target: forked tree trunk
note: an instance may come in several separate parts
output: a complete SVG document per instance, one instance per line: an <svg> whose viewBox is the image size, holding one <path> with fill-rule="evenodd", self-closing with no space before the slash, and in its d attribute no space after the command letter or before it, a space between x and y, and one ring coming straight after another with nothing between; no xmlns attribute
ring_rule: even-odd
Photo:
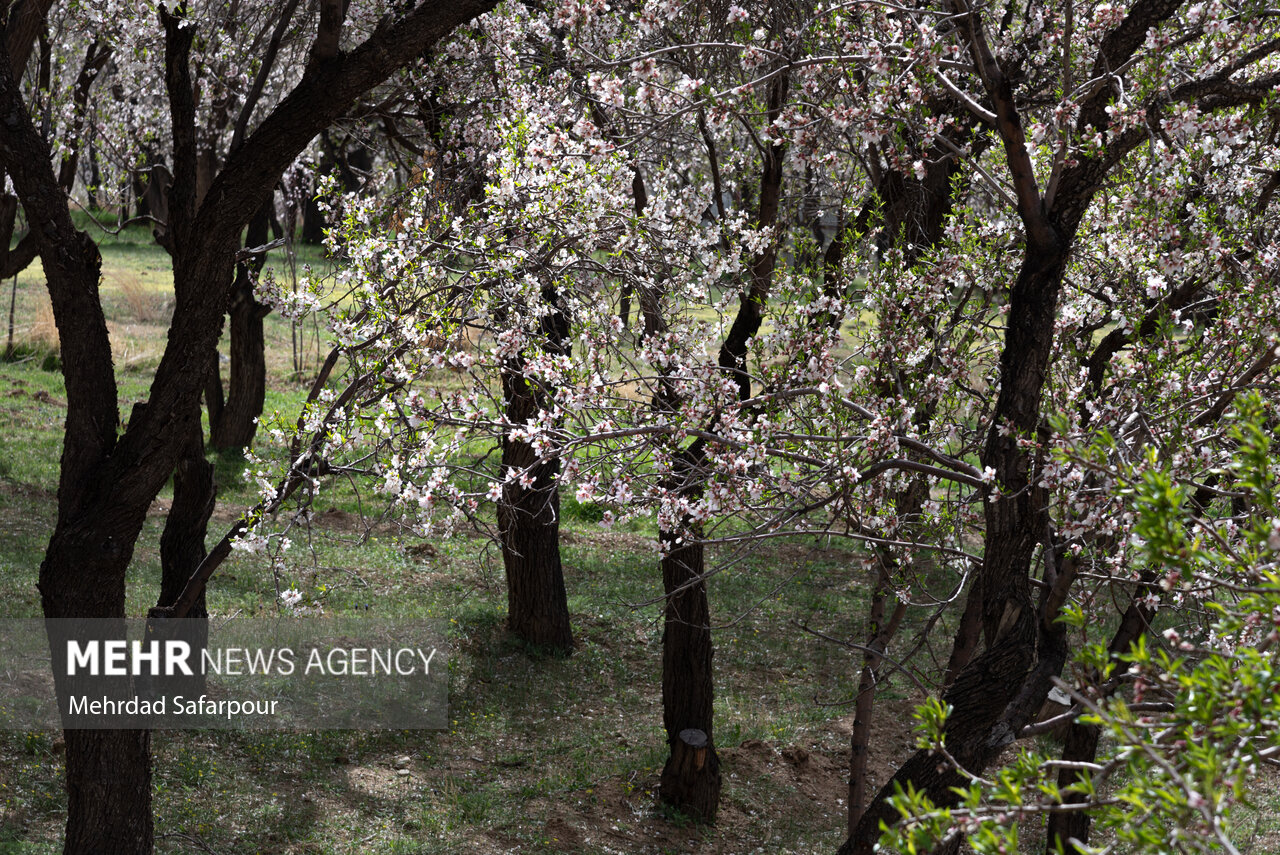
<svg viewBox="0 0 1280 855"><path fill-rule="evenodd" d="M713 721L713 650L704 563L704 551L701 544L675 545L678 534L665 531L659 534L664 546L662 569L665 598L662 687L664 721L670 753L660 778L660 799L700 822L715 822L721 788L719 763L714 744Z"/></svg>
<svg viewBox="0 0 1280 855"><path fill-rule="evenodd" d="M262 268L264 260L260 256L237 265L229 306L230 358L228 391L224 402L220 366L215 362L211 368L211 380L205 397L210 419L210 446L219 450L239 450L250 446L256 433L257 421L264 409L266 380L264 319L270 312L270 307L257 301L254 296L253 279ZM254 247L268 243L271 212L271 200L249 222L245 246Z"/></svg>

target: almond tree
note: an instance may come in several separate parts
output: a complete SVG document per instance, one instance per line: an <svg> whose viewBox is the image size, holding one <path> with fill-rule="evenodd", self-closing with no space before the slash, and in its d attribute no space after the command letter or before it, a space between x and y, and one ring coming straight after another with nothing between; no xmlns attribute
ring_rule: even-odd
<svg viewBox="0 0 1280 855"><path fill-rule="evenodd" d="M1129 10L1032 7L1026 21L1003 22L997 36L987 29L994 24L966 6L952 6L959 43L977 72L976 95L968 94L940 67L937 80L995 128L1004 152L1003 179L996 182L1021 224L1017 239L1024 257L1009 291L995 398L980 459L991 487L984 489L984 556L974 590L985 648L961 667L944 697L951 709L945 728L946 763L932 749L919 752L900 769L859 823L844 851L869 852L878 839L880 823L898 818L888 799L896 787L910 785L940 805L953 800L950 788L981 772L1038 708L1066 657L1065 637L1055 620L1079 569L1069 550L1083 533L1092 547L1104 545L1109 527L1101 514L1077 521L1070 506L1051 506L1044 462L1048 386L1062 310L1080 310L1081 302L1062 304L1070 263L1080 258L1090 232L1082 232L1100 198L1112 204L1132 204L1123 173L1141 147L1154 145L1174 127L1183 126L1198 144L1224 113L1263 106L1279 79L1266 64L1276 45L1253 24L1236 26L1226 9L1138 2ZM1142 295L1164 311L1185 309L1190 279L1171 284L1167 273L1150 272ZM1096 353L1093 394L1120 349L1152 332L1132 323ZM1025 106L1047 85L1067 94L1050 115ZM1176 276L1186 275L1184 247L1175 241L1158 244ZM1038 551L1047 562L1039 606L1032 602L1030 582ZM1025 127L1042 123L1044 136L1054 148L1029 146ZM1243 371L1244 382L1253 382L1265 373L1265 364ZM1179 236L1175 222L1156 227L1166 241ZM1186 78L1174 84L1167 72L1176 63ZM1096 416L1104 407L1078 400L1077 405ZM1211 407L1203 425L1208 428L1222 412ZM1081 328L1095 331L1102 325L1085 321Z"/></svg>
<svg viewBox="0 0 1280 855"><path fill-rule="evenodd" d="M108 335L99 295L100 255L91 238L73 226L50 149L36 128L16 84L7 44L0 55L0 107L7 118L0 133L0 164L9 171L38 246L61 340L68 404L56 524L39 574L42 604L46 617L124 617L124 576L149 505L181 460L194 461L185 443L199 432L199 398L220 330L242 230L283 172L317 133L344 112L354 100L465 21L490 9L491 1L439 6L424 4L384 18L361 43L344 47L345 4L323 3L308 65L298 82L223 166L200 201L194 192L196 162L191 81L186 59L201 22L188 19L185 6L161 10L159 23L165 34L167 79L176 156L170 223L179 251L175 256L176 305L168 343L147 399L121 424ZM151 852L150 737L145 731L67 731L68 852Z"/></svg>

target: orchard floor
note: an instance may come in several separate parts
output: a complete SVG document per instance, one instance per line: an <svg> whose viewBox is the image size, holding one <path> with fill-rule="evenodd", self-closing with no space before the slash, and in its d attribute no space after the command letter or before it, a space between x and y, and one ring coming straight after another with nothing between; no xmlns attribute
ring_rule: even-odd
<svg viewBox="0 0 1280 855"><path fill-rule="evenodd" d="M447 617L453 629L450 732L233 734L209 732L160 732L154 737L157 850L164 852L276 853L615 852L831 852L842 840L847 783L848 707L822 705L847 699L858 664L852 655L800 631L797 621L841 635L861 620L862 591L851 582L847 552L827 547L784 547L714 579L711 593L728 625L717 629L718 728L724 783L720 821L702 828L659 808L655 795L664 752L659 688L660 632L656 604L635 606L657 593L655 560L642 533L600 531L589 523L575 523L564 539L578 648L570 659L542 658L513 641L503 629L503 588L478 540L404 546L374 535L365 545L330 552L328 610L340 614L358 603L386 612ZM64 820L61 741L54 732L0 737L0 853L54 852ZM38 533L51 496L0 481L0 556L5 599L33 615ZM214 612L262 614L273 608L270 574L242 560L215 581ZM912 699L889 684L878 715L874 773L878 784L909 750ZM354 516L337 510L319 515L335 534L354 534ZM155 546L145 544L138 555L143 576ZM165 506L156 503L151 534L156 534ZM408 755L408 776L395 768Z"/></svg>
<svg viewBox="0 0 1280 855"><path fill-rule="evenodd" d="M718 573L709 583L716 625L717 733L725 778L720 822L703 828L659 808L655 794L665 751L660 699L661 589L653 532L638 522L614 531L600 528L592 508L566 501L563 552L578 649L570 659L546 658L516 642L505 630L505 594L500 559L486 539L463 536L431 542L398 539L387 522L366 525L354 497L335 491L316 517L316 537L280 584L297 587L329 614L368 613L400 619L430 618L448 622L450 654L450 732L274 733L159 732L155 736L154 804L159 851L239 853L628 852L830 852L840 844L845 823L848 734L860 656L802 631L800 624L842 639L863 637L867 597L854 551L833 543L795 542L772 546ZM66 402L59 374L30 363L0 364L0 617L38 617L37 569L53 522L58 442ZM0 733L0 853L56 852L65 817L61 741L58 733ZM277 612L276 579L261 557L238 554L213 579L209 604L215 615L267 616ZM900 676L884 685L875 754L877 783L908 750L914 687ZM164 493L153 505L130 571L128 614L143 615L158 593L158 543L169 500ZM219 536L251 498L235 460L220 459L223 488L209 539ZM407 754L408 776L393 767Z"/></svg>

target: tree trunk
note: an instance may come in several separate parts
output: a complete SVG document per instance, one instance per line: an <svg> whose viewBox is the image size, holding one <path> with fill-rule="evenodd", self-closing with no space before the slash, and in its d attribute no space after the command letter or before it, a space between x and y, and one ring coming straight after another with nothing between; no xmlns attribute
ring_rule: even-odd
<svg viewBox="0 0 1280 855"><path fill-rule="evenodd" d="M969 663L977 649L981 636L982 594L978 584L979 580L975 579L970 588L956 633L943 682L944 689L950 687L961 670Z"/></svg>
<svg viewBox="0 0 1280 855"><path fill-rule="evenodd" d="M896 599L893 589L893 578L898 565L889 549L879 550L880 569L870 603L868 640L855 705L855 714L850 739L850 762L848 824L848 833L853 834L864 812L867 790L867 769L870 753L871 731L879 673L885 653L900 627L907 608L906 601L896 601L890 619L885 623L885 605L890 598ZM920 491L908 490L899 495L898 503L909 503L918 511Z"/></svg>
<svg viewBox="0 0 1280 855"><path fill-rule="evenodd" d="M210 370L212 379L205 399L210 421L210 446L218 450L239 450L250 446L256 433L257 421L264 409L266 380L264 319L270 312L270 307L256 301L253 290L253 279L265 261L258 257L237 265L229 304L230 330L230 375L228 392L224 402L219 366L216 359ZM263 245L268 239L272 202L267 203L251 220L247 231L246 246L253 247Z"/></svg>
<svg viewBox="0 0 1280 855"><path fill-rule="evenodd" d="M321 152L315 175L327 175L336 170L343 192L349 193L358 190L364 180L360 173L368 173L373 167L372 152L356 140L354 147L349 147L349 139L335 140L332 134L327 131L319 135ZM305 202L301 238L304 243L317 245L323 243L324 233L328 223L315 195L310 193Z"/></svg>
<svg viewBox="0 0 1280 855"><path fill-rule="evenodd" d="M665 601L663 645L663 688L664 722L671 750L660 780L660 799L703 822L714 822L722 783L713 739L713 651L705 574L705 557L702 545L681 542L684 537L697 537L697 530L686 518L676 531L659 529ZM740 401L751 398L751 378L747 368L748 343L760 328L777 260L778 244L771 240L752 260L738 310L718 353L717 364L735 378ZM778 141L762 151L758 226L771 229L778 221L787 145ZM706 454L705 441L698 439L680 455L670 487L689 497L702 496L706 475L700 471ZM770 83L767 117L771 123L779 117L788 97L789 73L783 69ZM701 761L690 762L690 745L681 733L699 730L707 739ZM707 429L716 430L714 419Z"/></svg>
<svg viewBox="0 0 1280 855"><path fill-rule="evenodd" d="M314 192L307 194L304 205L300 238L303 243L314 245L322 245L324 238L324 231L327 225L324 214ZM323 161L316 171L319 172L323 170Z"/></svg>
<svg viewBox="0 0 1280 855"><path fill-rule="evenodd" d="M161 590L153 616L173 607L207 554L206 543L207 526L215 506L216 490L213 465L206 458L197 405L195 418L191 420L173 478L173 500L167 516L160 543L161 565ZM183 621L182 637L192 643L197 657L207 648L208 627L206 622L190 623ZM182 679L183 694L195 698L205 693L207 686L206 675L197 668L195 673ZM206 593L203 587L184 618L207 619Z"/></svg>
<svg viewBox="0 0 1280 855"><path fill-rule="evenodd" d="M523 488L517 479L504 484L498 515L508 596L508 629L519 638L559 654L570 655L574 645L559 547L559 492L556 483L560 462L556 459L532 466L532 487ZM502 472L525 471L536 457L528 443L503 439Z"/></svg>
<svg viewBox="0 0 1280 855"><path fill-rule="evenodd" d="M704 578L704 550L700 544L676 546L677 533L663 532L659 535L664 547L662 566L665 600L662 680L664 723L671 751L660 778L660 800L703 822L715 822L721 787L721 776L713 739L713 651L706 584Z"/></svg>
<svg viewBox="0 0 1280 855"><path fill-rule="evenodd" d="M1011 291L1005 343L1001 356L1000 390L981 461L995 470L999 495L985 495L986 534L983 564L975 584L981 596L981 625L987 649L959 670L943 699L953 707L944 729L944 743L949 753L969 772L980 775L1003 746L995 734L1012 702L1019 714L1034 701L1023 688L1036 660L1039 626L1029 591L1032 557L1045 529L1044 492L1034 486L1031 456L1018 444L1022 436L1037 436L1041 395L1053 336L1056 302L1066 255L1064 241L1046 246L1029 241L1020 271ZM880 839L880 824L893 825L900 817L887 801L899 789L912 785L940 806L955 804L956 795L950 789L968 783L939 753L927 748L916 753L880 791L840 851L844 855L871 855Z"/></svg>
<svg viewBox="0 0 1280 855"><path fill-rule="evenodd" d="M850 775L848 785L848 834L853 834L862 815L866 801L867 783L866 775L869 756L871 728L877 681L877 671L881 657L869 651L865 655L855 703L855 715L850 737ZM882 572L878 576L871 600L868 639L868 646L873 648L883 625L885 600L889 588L887 574Z"/></svg>
<svg viewBox="0 0 1280 855"><path fill-rule="evenodd" d="M696 820L710 823L715 821L721 785L718 757L708 736L699 729L687 729L680 732L671 744L671 752L662 772L660 788L663 801L679 809Z"/></svg>
<svg viewBox="0 0 1280 855"><path fill-rule="evenodd" d="M503 436L501 465L502 495L497 510L508 596L508 627L517 637L565 656L571 653L574 645L559 547L559 458L554 455L542 458L527 441L512 439L509 433ZM511 359L504 365L502 379L508 424L518 426L532 423L540 410L544 394L524 377L522 359ZM547 316L548 347L562 347L567 326L557 312Z"/></svg>
<svg viewBox="0 0 1280 855"><path fill-rule="evenodd" d="M1069 855L1085 855L1072 841L1078 841L1081 846L1088 844L1091 820L1087 811L1050 813L1046 837L1046 855L1059 852ZM1138 587L1109 646L1109 652L1115 657L1128 652L1139 637L1149 629L1153 611L1140 601L1151 591L1148 585L1152 574L1148 574L1143 584ZM1101 733L1100 726L1073 721L1069 727L1062 754L1062 760L1069 762L1094 763ZM1083 780L1087 773L1064 767L1059 773L1058 785L1063 790ZM1069 793L1063 800L1064 804L1080 803L1086 800L1084 793Z"/></svg>
<svg viewBox="0 0 1280 855"><path fill-rule="evenodd" d="M96 144L97 135L96 126L90 124L88 143L89 183L85 189L90 208L98 211L101 207L97 197L97 193L102 183L102 178L98 152Z"/></svg>
<svg viewBox="0 0 1280 855"><path fill-rule="evenodd" d="M68 817L63 855L144 855L152 851L154 837L151 808L150 730L68 730L64 732L66 749L66 784L68 795Z"/></svg>
<svg viewBox="0 0 1280 855"><path fill-rule="evenodd" d="M64 730L68 807L63 855L149 855L153 846L151 794L150 733L141 730ZM94 617L123 618L125 614L125 573L132 556L132 549L146 512L107 503L97 494L84 506L87 512L70 521L64 507L40 569L40 584L45 618ZM64 669L54 669L62 694L75 693Z"/></svg>
<svg viewBox="0 0 1280 855"><path fill-rule="evenodd" d="M203 439L198 420L193 420L173 477L174 495L161 538L160 549L162 567L161 590L157 605L164 607L172 605L183 591L188 580L207 554L206 543L207 526L215 505L216 489L214 481L214 466L205 459ZM208 616L203 590L186 617L203 618Z"/></svg>
<svg viewBox="0 0 1280 855"><path fill-rule="evenodd" d="M1087 811L1073 811L1050 814L1046 836L1046 854L1061 853L1065 855L1084 855L1071 840L1087 845L1091 821ZM1095 758L1100 736L1100 726L1073 721L1069 727L1062 753L1062 761L1092 763ZM1078 783L1081 776L1076 770L1063 769L1059 772L1058 785L1064 789ZM1083 802L1087 797L1082 793L1070 793L1063 800L1064 805Z"/></svg>

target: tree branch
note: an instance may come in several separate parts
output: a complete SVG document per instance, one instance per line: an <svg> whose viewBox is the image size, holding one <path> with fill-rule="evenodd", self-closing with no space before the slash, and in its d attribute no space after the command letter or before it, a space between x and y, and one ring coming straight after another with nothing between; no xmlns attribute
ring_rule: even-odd
<svg viewBox="0 0 1280 855"><path fill-rule="evenodd" d="M347 0L319 0L320 10L320 18L316 38L312 47L309 65L322 63L338 56L341 33L346 18L348 5Z"/></svg>
<svg viewBox="0 0 1280 855"><path fill-rule="evenodd" d="M235 124L232 139L229 145L229 152L235 152L243 143L248 124L259 100L266 82L273 68L282 42L299 0L288 0L280 15L265 52L258 72L254 79Z"/></svg>
<svg viewBox="0 0 1280 855"><path fill-rule="evenodd" d="M1025 136L1009 79L988 45L980 16L969 5L967 0L952 0L952 6L958 16L969 43L970 52L995 109L996 127L1002 139L1017 201L1017 208L1030 240L1039 247L1055 247L1059 242L1058 236L1046 217L1032 163L1026 148Z"/></svg>

